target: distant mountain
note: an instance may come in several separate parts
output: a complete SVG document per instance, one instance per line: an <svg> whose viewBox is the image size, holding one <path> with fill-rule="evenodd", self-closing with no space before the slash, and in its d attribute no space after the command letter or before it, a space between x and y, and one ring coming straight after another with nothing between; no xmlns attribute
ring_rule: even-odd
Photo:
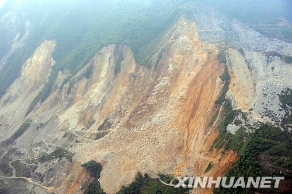
<svg viewBox="0 0 292 194"><path fill-rule="evenodd" d="M279 176L285 177L278 190L240 189L198 189L198 193L222 193L291 192L292 155L290 150L292 139L291 93L292 89L292 26L291 2L287 0L265 1L257 0L239 1L207 0L203 1L187 0L140 1L136 0L82 0L61 1L53 0L36 1L30 0L9 0L0 6L0 184L0 193L179 193L188 191L183 189L179 190L162 184L157 177L169 182L173 177L187 175L216 177Z"/></svg>

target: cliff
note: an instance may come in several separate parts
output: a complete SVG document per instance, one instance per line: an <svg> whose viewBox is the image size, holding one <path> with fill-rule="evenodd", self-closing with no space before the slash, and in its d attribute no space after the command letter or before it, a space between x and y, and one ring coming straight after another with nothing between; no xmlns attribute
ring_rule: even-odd
<svg viewBox="0 0 292 194"><path fill-rule="evenodd" d="M12 84L0 99L0 139L3 145L0 151L1 165L7 167L6 172L1 172L1 179L11 179L18 183L17 175L27 182L26 176L31 182L20 183L30 186L29 190L40 193L83 193L91 178L81 165L91 160L99 161L103 167L99 181L106 193L115 193L122 187L131 183L138 172L145 173L157 178L158 172L165 174L207 176L222 176L239 157L236 151L221 152L210 148L219 133L217 127L223 107L215 103L220 95L225 83L220 78L224 71L225 65L219 62L218 55L223 49L230 78L229 90L226 95L231 100L233 109L241 111L235 118L243 122L242 126L251 125L250 131L260 124L268 122L276 125L280 124L286 113L281 107L279 94L287 88L292 88L292 65L283 59L283 56L291 56L292 44L266 37L237 21L229 19L215 10L208 7L194 8L193 18L187 20L184 15L168 30L145 64L138 64L130 47L126 45L109 44L98 51L90 61L75 74L66 69L58 70L49 96L31 108L31 104L48 82L50 74L55 63L52 54L58 41L52 40L44 40L22 66L21 74ZM35 167L29 168L30 178L16 167L16 175L10 172L17 160L26 161L18 165L30 164ZM73 155L72 159L62 149L62 158L48 157L60 146ZM32 119L29 127L19 136L15 136L21 125L28 119ZM226 127L232 134L241 127L233 122ZM214 167L208 172L204 171L211 162ZM209 193L211 190L195 190L200 193ZM217 111L218 117L210 124L213 116ZM0 183L6 188L8 184ZM6 60L5 55L1 61Z"/></svg>

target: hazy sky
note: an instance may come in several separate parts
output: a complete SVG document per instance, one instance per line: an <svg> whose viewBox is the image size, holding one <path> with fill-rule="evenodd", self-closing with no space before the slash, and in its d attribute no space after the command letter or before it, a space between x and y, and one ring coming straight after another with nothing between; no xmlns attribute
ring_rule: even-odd
<svg viewBox="0 0 292 194"><path fill-rule="evenodd" d="M4 3L6 3L7 0L0 0L0 9L2 7Z"/></svg>

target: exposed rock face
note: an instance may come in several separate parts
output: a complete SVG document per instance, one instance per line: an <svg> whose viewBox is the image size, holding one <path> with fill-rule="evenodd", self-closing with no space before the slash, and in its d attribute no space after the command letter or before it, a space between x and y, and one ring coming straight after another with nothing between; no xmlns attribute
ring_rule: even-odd
<svg viewBox="0 0 292 194"><path fill-rule="evenodd" d="M182 168L194 162L195 157L188 157L191 152L198 152L204 144L204 136L208 131L207 124L211 115L212 108L220 90L221 84L218 78L223 71L216 58L217 52L215 46L212 52L205 51L202 43L199 42L195 25L182 19L178 24L173 27L162 43L163 56L156 72L136 64L129 49L125 47L123 68L113 84L111 92L106 98L103 109L100 114L112 118L113 126L109 134L100 140L79 148L75 158L83 163L91 158L102 162L104 168L102 172L101 183L106 192L114 193L124 184L130 183L138 171L145 172L155 177L158 171L171 174L176 167ZM98 124L90 129L97 129L106 117L103 116ZM193 173L195 166L191 166L189 170L185 171L181 169L182 174L186 172ZM114 119L116 115L121 115L119 119ZM116 112L120 106L122 112ZM196 137L202 141L195 141ZM182 161L186 163L181 165Z"/></svg>
<svg viewBox="0 0 292 194"><path fill-rule="evenodd" d="M270 51L274 51L279 53L283 55L287 55L292 56L292 45L283 41L276 39L272 39L264 36L258 32L234 19L229 18L215 9L208 6L204 6L200 5L200 6L195 7L193 12L200 37L204 41L223 46L247 49L249 50L266 52Z"/></svg>
<svg viewBox="0 0 292 194"><path fill-rule="evenodd" d="M17 14L17 10L13 10L0 17L0 24L3 31L1 31L1 38L5 39L4 40L0 42L5 45L6 49L1 52L0 55L0 73L6 61L11 55L11 54L22 46L23 46L24 42L28 37L31 32L32 28L32 24L31 21L26 18L26 13L22 12L21 14Z"/></svg>
<svg viewBox="0 0 292 194"><path fill-rule="evenodd" d="M268 38L259 33L236 20L231 19L214 9L206 6L195 7L194 12L193 11L200 38L204 41L215 44L227 49L227 61L229 72L231 75L231 80L230 89L227 96L232 99L234 108L240 109L244 112L249 112L256 121L278 123L282 120L285 113L281 109L278 95L282 90L292 87L291 76L291 64L284 63L282 57L270 53L278 53L282 55L292 56L292 44L280 40Z"/></svg>
<svg viewBox="0 0 292 194"><path fill-rule="evenodd" d="M43 189L60 193L81 193L91 177L80 165L94 159L103 165L100 181L102 188L108 193L115 193L124 185L131 183L138 171L156 177L158 172L177 175L222 176L239 156L234 152L223 153L207 152L218 134L216 127L217 119L211 127L208 122L217 110L221 111L215 104L223 86L220 76L223 72L224 67L217 58L219 48L226 48L227 65L231 80L227 97L232 100L233 107L247 113L251 123L268 121L278 123L285 113L280 110L278 94L287 87L292 88L292 66L283 62L281 57L267 55L267 51L276 51L283 55L291 55L291 44L267 38L236 21L231 20L211 8L202 7L194 12L195 22L186 20L182 17L168 32L158 46L147 67L136 63L131 50L128 46L109 45L100 50L87 65L76 74L72 76L68 70L59 71L53 87L55 89L45 101L38 104L30 114L25 116L29 106L48 80L54 61L51 55L56 43L52 40L45 40L23 66L21 77L14 82L0 101L1 141L9 138L27 118L31 118L33 122L27 131L16 140L14 147L21 151L27 159L34 161L45 153L50 154L58 145L75 154L71 163L66 159L55 159L38 165L34 173L38 177ZM210 162L215 165L207 174L203 173ZM237 127L229 126L230 131L235 132ZM211 191L197 190L203 194ZM4 155L0 149L0 158Z"/></svg>
<svg viewBox="0 0 292 194"><path fill-rule="evenodd" d="M249 111L249 110L252 106L253 101L255 97L255 89L253 83L252 77L247 65L246 64L244 56L241 55L237 50L229 48L227 56L228 63L227 64L229 68L229 73L231 77L231 80L229 94L229 98L234 99L235 104L233 106L245 112Z"/></svg>
<svg viewBox="0 0 292 194"><path fill-rule="evenodd" d="M165 37L152 60L155 64L159 54L162 51L162 57L156 70L148 69L144 66L136 64L131 51L128 47L119 48L114 45L110 45L101 50L83 70L71 79L72 81L56 92L53 98L59 100L48 99L35 113L40 117L47 114L47 107L55 106L62 107L63 111L59 108L58 118L51 124L46 125L43 130L57 124L59 129L53 137L65 142L69 132L78 143L71 148L76 154L73 159L83 163L93 159L101 162L103 166L100 182L105 191L109 193L114 193L123 185L130 183L134 178L138 171L156 176L158 171L165 173L173 173L177 167L176 173L202 174L207 163L202 164L203 161L215 161L217 156L206 157L202 156L208 150L204 146L213 142L207 142L206 135L213 129L209 128L208 123L214 111L214 103L220 92L222 84L219 78L223 70L223 66L218 64L216 47L210 46L212 50L205 50L204 44L200 42L194 23L182 19L175 25ZM119 53L123 55L122 68L116 76L114 71ZM237 158L235 154L219 157L233 157L231 163ZM86 77L85 72L91 67L91 75ZM65 187L56 187L56 191L63 192ZM104 134L108 135L98 140L93 140ZM218 163L218 169L222 168L223 163ZM57 105L51 104L57 101ZM67 182L68 186L73 182ZM64 103L69 105L64 107ZM43 114L39 110L44 110Z"/></svg>
<svg viewBox="0 0 292 194"><path fill-rule="evenodd" d="M291 88L292 84L290 80L292 79L292 65L284 63L279 57L272 57L266 56L263 52L257 51L244 51L244 56L246 63L246 65L250 71L250 74L252 78L253 86L255 89L255 97L253 103L255 103L249 107L253 109L253 113L261 115L264 120L278 123L282 120L285 113L281 110L279 98L280 93L287 88ZM262 120L260 119L255 116L256 120ZM240 81L244 82L243 80Z"/></svg>
<svg viewBox="0 0 292 194"><path fill-rule="evenodd" d="M210 161L214 162L217 167L209 173L224 173L228 168L222 168L223 163L217 159L231 158L229 166L236 158L236 154L203 156L216 136L215 129L209 127L208 123L214 112L214 103L220 93L222 85L219 77L223 71L223 65L219 65L217 58L218 49L211 45L207 51L200 40L194 22L181 19L169 32L162 41L150 63L158 65L156 69L137 64L129 47L118 47L114 45L109 45L96 54L90 63L64 85L60 84L71 74L67 72L60 72L56 81L57 90L43 103L38 106L28 117L33 119L32 125L25 134L18 138L15 146L21 148L22 152L29 153L31 158L38 157L44 152L49 153L54 150L55 144L66 147L76 155L72 159L82 164L92 159L102 163L103 167L100 181L103 188L106 192L111 193L118 191L121 186L131 182L138 171L157 177L157 172L183 174L187 173L201 175ZM43 86L54 62L50 56L55 44L51 41L45 41L23 67L22 76L12 85L7 94L1 100L3 108L10 106L19 107L18 102L23 102L27 98L31 101L37 94ZM42 183L48 187L55 187L55 192L62 193L67 191L74 192L83 192L74 182L79 175L71 173L81 172L82 167L74 165L69 168L65 162L58 162L51 165L39 166L35 173L42 175ZM120 72L116 74L114 70L120 55L124 56ZM28 107L23 105L18 117L23 119ZM58 178L60 173L57 169L66 169L64 180ZM212 138L208 139L208 134L213 134ZM10 130L11 135L15 130ZM16 90L21 86L22 90ZM7 123L10 119L4 119ZM28 137L34 134L34 138ZM7 111L13 109L9 107ZM5 116L9 116L6 111Z"/></svg>
<svg viewBox="0 0 292 194"><path fill-rule="evenodd" d="M0 101L0 106L1 110L0 115L0 120L2 124L1 130L0 139L6 139L10 134L14 132L17 127L24 122L25 118L25 114L30 104L37 95L40 92L47 81L50 74L51 68L54 64L54 61L51 54L54 50L55 46L55 42L51 41L45 40L36 50L31 58L28 59L23 65L21 77L15 80L15 81L10 87Z"/></svg>
<svg viewBox="0 0 292 194"><path fill-rule="evenodd" d="M284 63L279 57L272 57L266 56L262 51L256 51L244 50L243 54L233 49L228 49L229 72L232 74L229 95L229 97L234 100L235 107L245 112L251 110L251 114L257 121L266 121L278 123L283 119L285 112L281 110L279 98L278 94L287 88L291 88L292 84L290 80L292 79L292 65Z"/></svg>

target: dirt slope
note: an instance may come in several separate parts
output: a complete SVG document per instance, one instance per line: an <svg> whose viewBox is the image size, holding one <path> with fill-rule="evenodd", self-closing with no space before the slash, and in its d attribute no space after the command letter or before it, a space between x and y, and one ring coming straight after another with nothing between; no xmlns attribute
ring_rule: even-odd
<svg viewBox="0 0 292 194"><path fill-rule="evenodd" d="M213 45L201 42L194 22L186 20L182 17L169 31L162 40L151 58L144 65L136 63L131 50L128 46L109 45L100 50L88 64L79 72L72 77L68 71L59 72L53 87L55 91L49 96L45 102L39 104L27 117L33 120L31 127L17 140L15 146L24 154L31 159L38 158L44 153L50 153L58 146L63 147L75 154L71 165L68 161L55 159L38 166L37 172L42 172L44 186L53 187L55 193L83 193L83 188L90 179L88 175L80 165L94 159L103 165L100 181L102 188L108 193L115 193L124 185L131 183L138 172L146 173L155 178L159 172L169 174L202 176L210 161L214 163L214 168L208 172L208 176L221 176L238 157L234 152L224 153L208 152L210 146L217 135L215 124L209 127L209 121L219 107L215 107L215 102L221 91L223 84L219 77L223 72L224 66L217 61L218 48ZM22 98L11 98L12 91L1 99L3 110L13 110L9 107L17 107L26 100L25 96L30 90L29 102L36 96L47 80L53 61L50 55L54 47L54 41L47 41L43 44L51 45L46 53L42 53L42 44L33 57L27 61L28 65L24 65L22 77L11 87L10 92L15 88L26 88L25 92L17 94ZM17 117L23 118L28 108L28 103L20 109ZM117 65L121 65L120 72L114 72ZM8 123L13 120L11 116L3 120ZM28 72L39 72L29 76ZM210 191L204 190L198 191L202 193ZM12 134L16 129L8 131ZM65 79L70 81L62 84ZM62 173L57 171L63 169ZM121 55L123 60L119 60Z"/></svg>
<svg viewBox="0 0 292 194"><path fill-rule="evenodd" d="M223 65L218 64L216 47L208 44L209 50L205 49L205 45L200 41L194 23L181 19L169 32L161 44L162 57L156 70L148 69L144 66L137 65L129 48L124 47L122 69L115 79L112 70L115 63L111 60L114 53L114 46L110 46L106 49L108 58L102 67L108 71L100 69L97 74L103 79L91 86L87 93L67 111L60 116L61 126L68 124L66 130L79 131L89 118L83 117L86 121L76 119L80 114L91 115L98 120L85 133L82 140L89 143L85 143L75 148L76 152L74 159L82 163L92 159L101 162L103 166L100 182L105 191L109 193L115 193L123 185L129 184L134 178L137 172L147 173L153 176L157 176L157 172L168 173L202 175L209 162L215 162L215 167L210 173L222 175L237 157L235 153L217 155L216 153L204 157L216 135L216 128L210 128L208 124L215 110L214 103L220 93L222 85L219 77L223 71ZM106 129L109 133L103 138L92 142L84 137L92 138L97 132L98 128L107 118L113 123L110 129ZM99 111L94 112L87 105L97 106ZM221 167L227 162L226 168ZM105 91L102 87L111 89ZM155 57L151 60L155 61Z"/></svg>

